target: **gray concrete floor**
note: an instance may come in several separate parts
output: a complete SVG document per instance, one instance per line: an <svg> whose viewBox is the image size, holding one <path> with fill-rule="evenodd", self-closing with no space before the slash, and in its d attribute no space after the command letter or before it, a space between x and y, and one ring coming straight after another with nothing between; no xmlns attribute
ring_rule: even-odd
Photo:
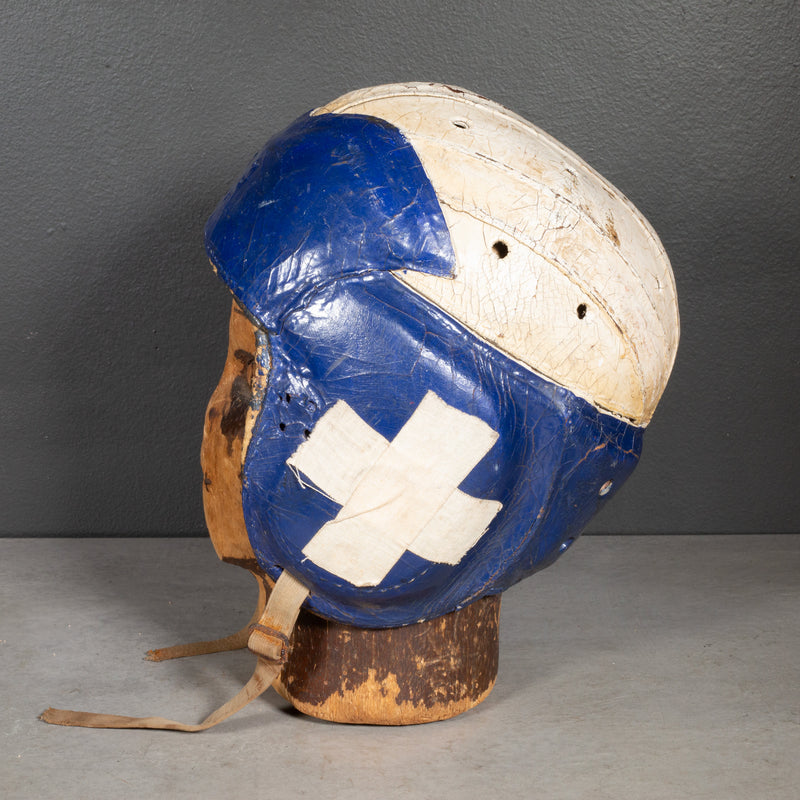
<svg viewBox="0 0 800 800"><path fill-rule="evenodd" d="M154 664L141 659L147 648L230 633L248 619L254 599L254 583L244 571L217 562L209 542L199 539L0 539L0 796L11 798L310 797L341 798L634 798L658 799L800 798L800 536L584 537L559 563L508 591L503 600L500 672L496 689L481 706L451 721L407 728L376 728L327 724L298 715L272 692L215 729L202 733L68 729L44 725L36 716L48 706L138 715L157 714L195 722L234 693L250 675L252 658L246 651Z"/></svg>

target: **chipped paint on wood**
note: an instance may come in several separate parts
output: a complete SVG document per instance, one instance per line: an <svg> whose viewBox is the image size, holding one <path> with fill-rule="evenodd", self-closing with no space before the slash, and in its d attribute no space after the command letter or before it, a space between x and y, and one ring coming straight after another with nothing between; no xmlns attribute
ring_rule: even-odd
<svg viewBox="0 0 800 800"><path fill-rule="evenodd" d="M484 598L462 609L431 621L400 628L379 630L363 629L326 621L306 611L301 612L292 641L292 652L276 687L298 710L321 719L358 724L407 725L449 718L473 707L487 697L495 683L498 665L500 595Z"/></svg>
<svg viewBox="0 0 800 800"><path fill-rule="evenodd" d="M256 357L255 331L253 326L239 308L237 303L233 302L229 326L229 341L227 358L222 375L207 407L201 451L201 462L203 473L203 500L206 522L212 542L219 557L223 559L255 559L243 518L241 491L241 464L243 459L246 417L253 393L253 380Z"/></svg>

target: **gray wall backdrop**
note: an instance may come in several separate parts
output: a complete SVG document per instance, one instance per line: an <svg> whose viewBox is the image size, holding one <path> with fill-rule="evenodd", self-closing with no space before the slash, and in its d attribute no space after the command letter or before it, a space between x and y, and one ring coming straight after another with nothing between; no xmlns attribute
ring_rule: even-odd
<svg viewBox="0 0 800 800"><path fill-rule="evenodd" d="M0 466L0 531L8 535L178 535L204 532L199 457L204 408L224 363L229 295L208 266L201 241L204 220L265 141L302 113L354 88L402 80L433 80L464 86L501 102L562 140L626 193L659 231L674 266L681 305L682 341L673 377L647 435L641 464L623 491L591 525L591 532L798 532L798 272L799 264L798 130L800 19L797 2L588 2L459 0L222 3L80 2L5 3L0 12L0 224L2 231Z"/></svg>

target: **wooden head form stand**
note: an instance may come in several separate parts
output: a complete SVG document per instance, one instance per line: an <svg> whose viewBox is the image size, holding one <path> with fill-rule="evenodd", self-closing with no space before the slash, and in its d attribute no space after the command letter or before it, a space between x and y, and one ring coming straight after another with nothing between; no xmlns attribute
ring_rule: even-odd
<svg viewBox="0 0 800 800"><path fill-rule="evenodd" d="M485 597L462 609L432 620L399 628L364 629L325 620L303 609L292 635L290 655L274 687L300 711L314 717L337 722L391 725L415 724L450 718L475 706L489 694L495 682L498 665L498 625L500 595ZM204 505L207 524L217 555L224 561L245 567L257 575L261 574L247 536L242 508L241 466L250 431L249 418L252 397L261 389L255 367L256 340L254 327L234 301L230 319L228 353L224 371L207 409L202 449L204 480Z"/></svg>

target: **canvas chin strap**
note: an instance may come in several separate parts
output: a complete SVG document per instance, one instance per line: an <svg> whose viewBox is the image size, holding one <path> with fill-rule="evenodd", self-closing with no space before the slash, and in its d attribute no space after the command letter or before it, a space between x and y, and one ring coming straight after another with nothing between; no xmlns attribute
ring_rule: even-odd
<svg viewBox="0 0 800 800"><path fill-rule="evenodd" d="M220 639L199 641L146 651L145 660L156 662L200 655L231 651L247 647L252 626L258 623L264 611L269 593L269 589L265 579L259 574L252 572L259 588L259 594L256 607L250 620L241 630Z"/></svg>
<svg viewBox="0 0 800 800"><path fill-rule="evenodd" d="M49 708L39 717L45 722L59 725L98 728L140 728L198 732L211 728L237 712L263 693L278 676L288 656L289 642L302 604L309 593L307 588L285 570L278 579L265 605L266 590L260 577L259 607L254 617L257 621L241 631L223 639L165 648L148 653L148 658L155 661L234 649L246 646L257 655L258 659L253 675L239 693L198 724L186 724L160 717L133 717L64 710Z"/></svg>

